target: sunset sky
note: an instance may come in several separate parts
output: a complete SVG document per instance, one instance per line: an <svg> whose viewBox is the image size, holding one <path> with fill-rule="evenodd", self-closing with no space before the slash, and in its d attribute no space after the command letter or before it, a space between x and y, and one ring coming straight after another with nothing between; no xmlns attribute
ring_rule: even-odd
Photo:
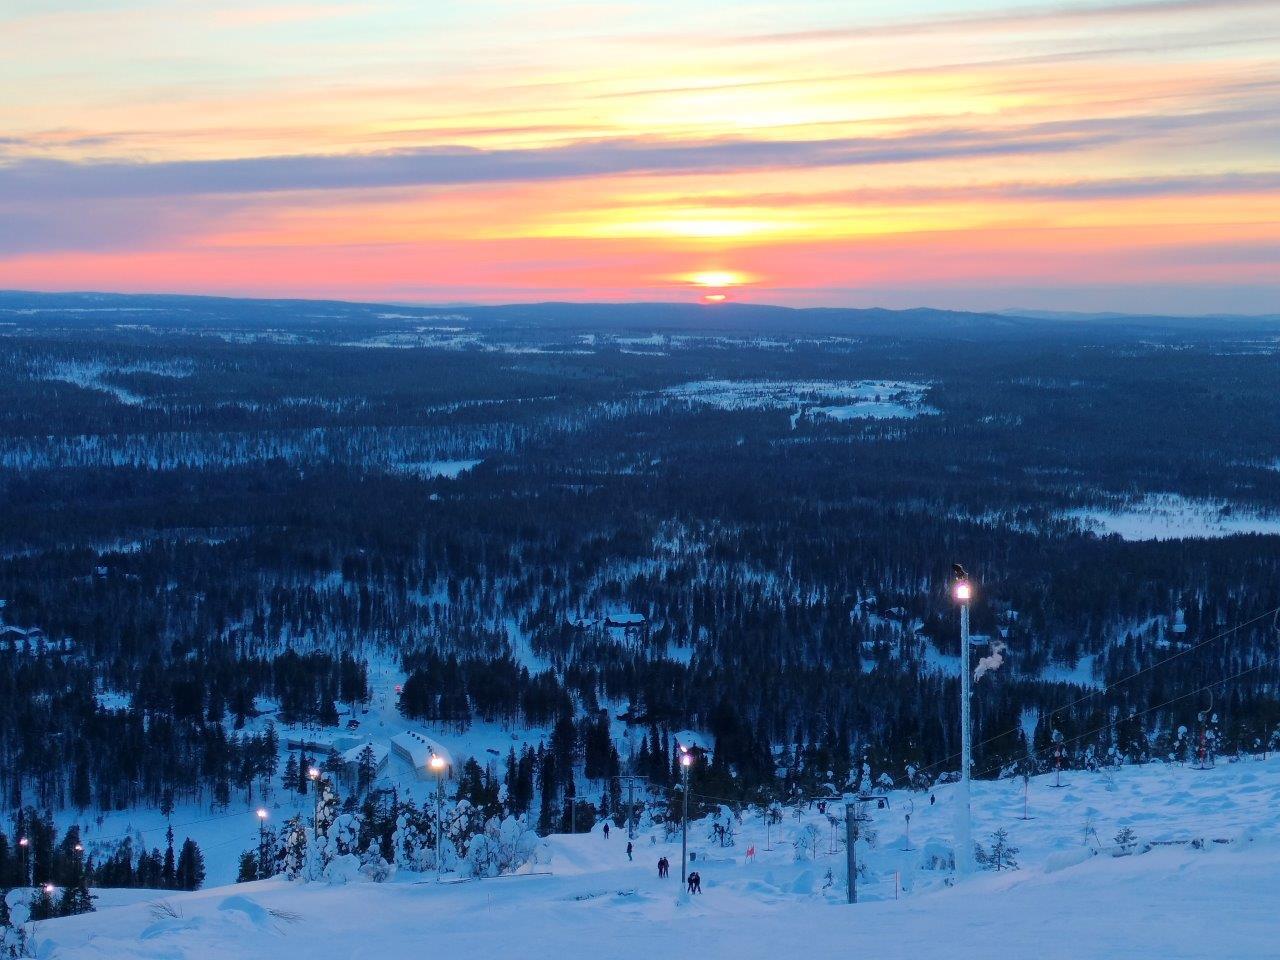
<svg viewBox="0 0 1280 960"><path fill-rule="evenodd" d="M1009 0L580 0L335 0L331 2L0 0L0 288L177 292L417 301L694 300L704 296L801 305L1280 313L1280 3L1275 0L1150 0L1032 3Z"/></svg>

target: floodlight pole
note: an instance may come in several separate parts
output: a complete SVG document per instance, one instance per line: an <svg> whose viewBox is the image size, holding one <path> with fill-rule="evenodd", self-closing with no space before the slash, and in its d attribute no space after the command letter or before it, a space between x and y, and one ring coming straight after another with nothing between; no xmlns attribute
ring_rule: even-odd
<svg viewBox="0 0 1280 960"><path fill-rule="evenodd" d="M856 845L858 834L857 822L858 818L854 802L850 800L846 805L845 814L846 841L847 877L847 903L852 904L857 904L857 891L856 878L857 874Z"/></svg>
<svg viewBox="0 0 1280 960"><path fill-rule="evenodd" d="M269 847L267 825L268 811L264 808L259 808L256 813L259 820L259 845L257 879L264 879L269 877L267 861L269 856Z"/></svg>
<svg viewBox="0 0 1280 960"><path fill-rule="evenodd" d="M682 748L680 759L682 774L682 866L681 876L682 885L687 885L687 875L688 857L687 848L688 826L688 800L689 794L688 783L689 769L693 761L692 754Z"/></svg>
<svg viewBox="0 0 1280 960"><path fill-rule="evenodd" d="M437 883L441 882L443 871L443 834L442 811L442 791L443 779L448 763L443 757L434 753L428 760L428 767L436 773L435 807L436 841L435 862Z"/></svg>
<svg viewBox="0 0 1280 960"><path fill-rule="evenodd" d="M971 816L971 794L970 785L971 763L971 678L969 664L970 632L970 602L972 594L971 586L967 580L957 580L953 593L960 604L960 663L961 763L960 779L957 792L955 861L957 875L962 876L971 872L973 850Z"/></svg>

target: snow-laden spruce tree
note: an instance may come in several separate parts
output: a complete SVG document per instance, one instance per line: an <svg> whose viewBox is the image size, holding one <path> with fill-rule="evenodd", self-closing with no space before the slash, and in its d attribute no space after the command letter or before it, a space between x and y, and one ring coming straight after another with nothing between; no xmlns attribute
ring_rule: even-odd
<svg viewBox="0 0 1280 960"><path fill-rule="evenodd" d="M20 920L12 916L7 898L7 890L0 889L0 960L14 960L32 956L31 947Z"/></svg>
<svg viewBox="0 0 1280 960"><path fill-rule="evenodd" d="M308 862L309 842L308 833L299 816L295 816L284 825L279 836L275 867L275 873L282 874L291 880L304 876ZM262 876L267 875L263 869Z"/></svg>
<svg viewBox="0 0 1280 960"><path fill-rule="evenodd" d="M338 815L330 826L321 846L320 859L323 865L321 877L331 883L346 883L357 879L361 873L362 862L359 851L360 831L360 817L352 812Z"/></svg>
<svg viewBox="0 0 1280 960"><path fill-rule="evenodd" d="M312 843L308 846L303 874L307 879L317 880L325 877L329 862L327 858L330 848L329 839L339 811L339 801L329 778L321 778L314 783L313 788L319 791L315 808L315 835Z"/></svg>
<svg viewBox="0 0 1280 960"><path fill-rule="evenodd" d="M504 818L492 817L487 821L483 830L472 837L468 845L465 869L469 875L479 877L494 877L513 872L531 861L544 862L543 856L549 849L528 824L525 818L509 815Z"/></svg>
<svg viewBox="0 0 1280 960"><path fill-rule="evenodd" d="M373 882L384 882L392 878L396 871L396 864L384 858L379 844L375 842L369 844L360 857L360 874Z"/></svg>
<svg viewBox="0 0 1280 960"><path fill-rule="evenodd" d="M320 778L314 787L320 791L315 810L316 834L320 837L326 837L339 812L339 799L331 781L327 778Z"/></svg>
<svg viewBox="0 0 1280 960"><path fill-rule="evenodd" d="M483 831L485 822L483 812L463 798L450 808L443 811L442 837L439 846L439 855L442 859L443 869L454 870L460 867L473 837Z"/></svg>
<svg viewBox="0 0 1280 960"><path fill-rule="evenodd" d="M397 866L411 872L426 872L436 869L436 827L434 814L417 808L411 801L401 804L397 814L396 827L392 843Z"/></svg>

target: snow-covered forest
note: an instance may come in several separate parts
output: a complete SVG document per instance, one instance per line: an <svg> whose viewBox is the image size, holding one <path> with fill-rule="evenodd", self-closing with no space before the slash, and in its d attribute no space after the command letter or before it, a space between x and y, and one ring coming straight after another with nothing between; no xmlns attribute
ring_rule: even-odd
<svg viewBox="0 0 1280 960"><path fill-rule="evenodd" d="M45 914L78 912L87 889L183 889L277 876L334 882L442 874L459 879L535 872L567 835L635 822L665 842L684 820L679 747L692 749L689 820L752 832L776 815L835 850L814 801L872 789L926 806L958 773L959 619L949 592L952 564L961 561L975 581L970 668L984 664L974 699L974 777L1003 785L1064 770L1117 778L1126 767L1209 768L1280 747L1275 607L1280 606L1280 403L1274 333L1209 320L1172 327L914 312L552 306L441 311L328 303L0 294L0 790L0 889L50 884Z"/></svg>

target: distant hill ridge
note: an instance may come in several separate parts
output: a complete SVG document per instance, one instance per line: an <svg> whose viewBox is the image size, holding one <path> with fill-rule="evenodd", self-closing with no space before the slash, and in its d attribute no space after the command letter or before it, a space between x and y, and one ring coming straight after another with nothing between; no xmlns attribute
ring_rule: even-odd
<svg viewBox="0 0 1280 960"><path fill-rule="evenodd" d="M907 309L835 307L791 307L758 303L604 302L543 302L490 305L385 303L326 300L241 298L170 294L0 291L0 315L10 322L54 313L65 326L101 326L106 312L144 314L136 320L157 326L256 326L267 322L276 326L435 320L444 312L478 325L537 328L549 331L648 331L667 334L781 336L901 336L982 338L986 337L1166 333L1212 335L1280 332L1280 315L1211 315L1187 317L1109 313L1076 313L1033 310L980 312L923 307Z"/></svg>

